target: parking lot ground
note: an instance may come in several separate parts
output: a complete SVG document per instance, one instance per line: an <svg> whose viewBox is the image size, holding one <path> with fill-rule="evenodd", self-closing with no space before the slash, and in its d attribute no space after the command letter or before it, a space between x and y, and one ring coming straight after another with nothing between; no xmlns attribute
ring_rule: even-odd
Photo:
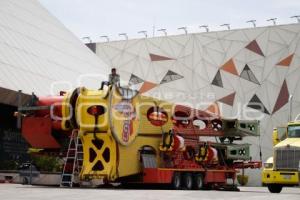
<svg viewBox="0 0 300 200"><path fill-rule="evenodd" d="M13 184L0 184L0 199L3 200L42 200L52 200L56 199L71 200L90 200L94 199L117 200L138 200L142 199L147 200L182 200L199 199L203 200L210 199L217 200L222 199L235 200L246 200L250 199L261 200L300 200L300 188L284 188L280 194L272 194L264 187L240 187L241 192L217 191L213 190L207 191L183 190L162 190L158 188L156 189L131 189L109 188L105 189L101 188L95 188L91 189L85 188L62 188L54 187L36 186Z"/></svg>

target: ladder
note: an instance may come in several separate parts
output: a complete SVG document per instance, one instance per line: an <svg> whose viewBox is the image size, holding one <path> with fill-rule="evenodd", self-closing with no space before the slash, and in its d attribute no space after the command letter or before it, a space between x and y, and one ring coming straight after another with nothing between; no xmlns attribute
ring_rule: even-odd
<svg viewBox="0 0 300 200"><path fill-rule="evenodd" d="M61 180L60 186L63 187L73 187L74 185L79 183L79 175L81 171L82 167L83 159L83 148L81 140L77 129L74 129L71 135L67 152L65 159Z"/></svg>

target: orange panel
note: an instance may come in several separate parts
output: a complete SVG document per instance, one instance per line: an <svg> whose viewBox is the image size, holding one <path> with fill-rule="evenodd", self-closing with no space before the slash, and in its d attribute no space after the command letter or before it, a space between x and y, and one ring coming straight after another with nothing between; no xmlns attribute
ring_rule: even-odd
<svg viewBox="0 0 300 200"><path fill-rule="evenodd" d="M290 55L284 59L282 60L278 63L276 64L279 65L289 67L292 61L294 54L292 54Z"/></svg>
<svg viewBox="0 0 300 200"><path fill-rule="evenodd" d="M60 148L60 146L52 135L52 123L50 118L40 117L27 117L23 119L22 124L22 135L24 138L32 147L37 148Z"/></svg>
<svg viewBox="0 0 300 200"><path fill-rule="evenodd" d="M235 96L236 93L234 93L236 92L232 93L218 100L220 102L224 103L228 105L233 106L234 102Z"/></svg>
<svg viewBox="0 0 300 200"><path fill-rule="evenodd" d="M234 63L233 59L231 59L225 63L221 68L221 69L230 73L238 76L238 71L237 73L236 67Z"/></svg>
<svg viewBox="0 0 300 200"><path fill-rule="evenodd" d="M167 57L154 54L149 54L151 61L158 61L171 60L175 60L172 58Z"/></svg>
<svg viewBox="0 0 300 200"><path fill-rule="evenodd" d="M152 89L157 86L157 84L150 82L145 81L139 91L140 93L144 93Z"/></svg>

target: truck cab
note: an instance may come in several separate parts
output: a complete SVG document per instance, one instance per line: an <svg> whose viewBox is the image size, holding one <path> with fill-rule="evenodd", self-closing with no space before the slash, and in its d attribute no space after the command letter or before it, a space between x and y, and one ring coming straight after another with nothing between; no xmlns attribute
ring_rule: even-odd
<svg viewBox="0 0 300 200"><path fill-rule="evenodd" d="M298 120L296 121L289 122L285 128L281 127L274 129L273 134L273 156L267 159L264 165L262 173L262 184L267 187L271 193L280 193L283 187L297 186L299 185L300 173L300 121Z"/></svg>

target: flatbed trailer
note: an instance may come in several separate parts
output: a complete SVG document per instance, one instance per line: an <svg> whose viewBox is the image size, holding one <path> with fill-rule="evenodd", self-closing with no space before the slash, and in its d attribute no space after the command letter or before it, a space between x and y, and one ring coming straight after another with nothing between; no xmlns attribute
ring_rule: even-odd
<svg viewBox="0 0 300 200"><path fill-rule="evenodd" d="M185 188L186 189L201 189L210 188L214 186L218 186L219 187L227 185L227 179L232 179L232 187L235 187L235 180L237 171L232 169L222 170L214 170L208 169L210 170L198 169L177 169L155 168L150 168L142 170L144 171L143 183L156 184L170 184L175 189Z"/></svg>

